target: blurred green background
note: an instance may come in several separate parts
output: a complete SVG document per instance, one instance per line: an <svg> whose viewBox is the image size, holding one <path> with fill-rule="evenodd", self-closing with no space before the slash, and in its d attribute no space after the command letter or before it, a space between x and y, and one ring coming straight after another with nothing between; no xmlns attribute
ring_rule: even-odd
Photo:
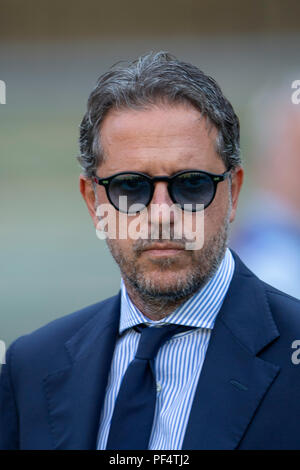
<svg viewBox="0 0 300 470"><path fill-rule="evenodd" d="M135 1L48 1L1 0L0 5L0 79L6 82L7 90L6 105L0 105L1 251L0 290L0 337L8 346L13 339L35 329L53 319L103 299L118 292L120 280L119 272L103 241L98 240L88 213L78 190L79 167L76 158L77 152L78 126L85 110L87 98L99 75L120 60L131 60L150 50L167 50L184 60L192 62L216 79L231 102L240 118L242 131L241 140L247 175L240 208L241 217L244 203L251 192L251 166L247 160L251 141L249 131L249 104L259 88L268 86L288 72L296 79L299 56L299 2L257 1L198 2L188 0L139 2Z"/></svg>

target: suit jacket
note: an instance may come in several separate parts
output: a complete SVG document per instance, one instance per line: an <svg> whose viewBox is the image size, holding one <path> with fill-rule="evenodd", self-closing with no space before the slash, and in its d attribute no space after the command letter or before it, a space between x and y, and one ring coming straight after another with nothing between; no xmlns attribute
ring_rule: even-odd
<svg viewBox="0 0 300 470"><path fill-rule="evenodd" d="M235 253L235 270L232 281L214 326L196 391L182 449L300 449L299 427L300 413L300 366L293 363L292 358L293 350L291 346L294 340L300 339L300 302L264 283L248 270ZM0 449L95 449L101 410L105 394L106 385L118 332L120 309L120 294L54 321L30 334L18 338L7 351L6 363L2 368L0 387Z"/></svg>

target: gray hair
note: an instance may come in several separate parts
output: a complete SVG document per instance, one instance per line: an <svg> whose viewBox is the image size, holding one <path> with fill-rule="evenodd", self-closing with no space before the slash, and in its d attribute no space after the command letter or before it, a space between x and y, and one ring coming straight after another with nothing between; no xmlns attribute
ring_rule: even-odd
<svg viewBox="0 0 300 470"><path fill-rule="evenodd" d="M77 157L84 175L89 179L93 176L105 157L101 149L100 134L100 127L106 113L112 108L119 109L125 108L144 109L159 102L176 103L184 102L192 105L215 126L218 132L216 140L216 151L223 161L227 169L235 168L241 164L239 137L239 121L230 102L226 99L216 81L193 65L180 61L167 52L162 51L157 53L152 52L144 55L132 62L126 67L116 66L106 73L100 76L88 99L87 110L81 122L79 139L80 155Z"/></svg>

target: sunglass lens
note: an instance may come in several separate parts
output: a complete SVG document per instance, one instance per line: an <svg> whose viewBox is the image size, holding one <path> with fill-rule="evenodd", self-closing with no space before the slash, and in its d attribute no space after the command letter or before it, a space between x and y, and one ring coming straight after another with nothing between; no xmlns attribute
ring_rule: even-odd
<svg viewBox="0 0 300 470"><path fill-rule="evenodd" d="M197 172L192 172L190 173L184 173L177 176L172 185L172 194L175 201L183 207L185 205L192 205L187 207L187 210L197 210L196 204L203 204L205 209L209 205L214 195L214 184L209 176L203 173Z"/></svg>
<svg viewBox="0 0 300 470"><path fill-rule="evenodd" d="M109 188L109 192L110 198L114 205L119 208L122 212L126 212L125 208L127 207L127 213L134 213L137 211L137 207L133 207L131 210L131 206L138 204L147 205L149 201L151 193L151 186L147 179L139 175L131 174L126 174L122 175L119 175L112 179ZM120 196L122 199L120 200Z"/></svg>

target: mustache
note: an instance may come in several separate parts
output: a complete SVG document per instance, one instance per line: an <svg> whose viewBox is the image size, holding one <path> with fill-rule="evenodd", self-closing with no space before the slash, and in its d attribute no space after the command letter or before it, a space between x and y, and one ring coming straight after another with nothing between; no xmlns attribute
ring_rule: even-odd
<svg viewBox="0 0 300 470"><path fill-rule="evenodd" d="M185 244L189 242L189 240L184 237L182 237L179 239L171 236L167 238L150 238L146 239L140 238L133 243L133 251L138 255L142 253L145 250L151 245L156 244L170 243L175 242L178 247L183 249L185 248Z"/></svg>
<svg viewBox="0 0 300 470"><path fill-rule="evenodd" d="M155 244L156 245L166 243L176 243L177 248L185 248L186 244L192 240L186 236L184 232L179 233L181 234L176 233L174 223L169 226L162 223L157 226L155 226L154 230L148 232L149 237L145 236L137 239L132 246L133 250L136 254L140 254L151 245Z"/></svg>

